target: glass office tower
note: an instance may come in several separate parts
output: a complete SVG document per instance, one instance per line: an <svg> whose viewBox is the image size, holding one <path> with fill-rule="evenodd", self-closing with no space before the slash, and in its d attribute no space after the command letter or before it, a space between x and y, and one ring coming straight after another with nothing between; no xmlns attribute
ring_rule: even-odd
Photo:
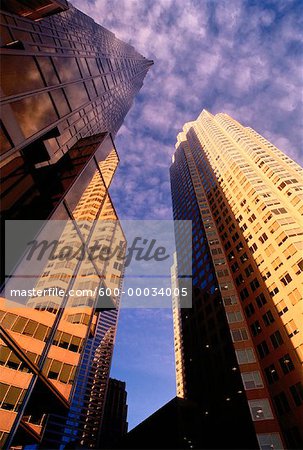
<svg viewBox="0 0 303 450"><path fill-rule="evenodd" d="M24 226L32 219L42 221L37 230L41 235L60 236L57 252L63 252L66 245L84 249L85 259L46 259L44 266L36 267L34 275L22 278L29 266L22 261L13 273L6 270L3 276L6 294L19 277L20 286L40 289L44 295L13 296L1 298L0 405L0 434L2 447L31 445L35 444L53 448L70 442L69 437L84 437L84 428L91 427L97 435L100 423L91 426L88 411L101 421L108 379L120 300L118 295L105 299L98 296L99 287L120 287L124 270L121 258L125 251L126 241L108 191L119 160L113 139L132 103L152 62L144 58L129 45L119 40L110 32L63 0L2 2L1 21L1 158L2 178L1 211L3 219L25 219ZM110 243L121 250L114 259L93 260L87 251L90 244L96 242L103 248ZM102 386L104 392L102 398L88 397L87 391L94 385ZM67 294L71 289L88 290L82 296L72 297ZM60 289L64 290L64 296L54 295ZM93 361L94 371L88 370L88 365Z"/></svg>
<svg viewBox="0 0 303 450"><path fill-rule="evenodd" d="M200 402L204 410L206 430L210 430L209 444L218 443L224 447L224 437L229 446L254 446L254 432L261 449L274 448L302 448L302 419L303 397L302 377L303 343L300 328L302 321L302 263L303 233L302 228L303 196L302 168L252 129L243 126L225 114L212 115L204 110L196 121L187 123L178 137L171 170L172 199L175 219L191 219L193 224L193 308L180 310L182 336L178 322L175 326L177 340L182 339L182 370L178 366L178 374L183 373L187 397ZM177 263L182 265L182 235L177 233ZM243 434L244 427L249 428L249 433Z"/></svg>
<svg viewBox="0 0 303 450"><path fill-rule="evenodd" d="M136 52L133 47L117 39L115 35L66 2L67 10L43 19L39 17L34 20L28 19L29 13L23 12L21 16L8 12L13 8L7 7L12 2L2 2L5 10L1 12L1 91L1 156L3 171L1 206L5 218L39 218L49 215L68 186L61 186L60 179L61 167L68 158L69 151L79 140L105 132L110 132L114 136L121 125L133 101L134 96L142 86L144 78L152 62L146 59ZM44 12L43 3L62 3L60 2L34 2L40 6L40 14Z"/></svg>

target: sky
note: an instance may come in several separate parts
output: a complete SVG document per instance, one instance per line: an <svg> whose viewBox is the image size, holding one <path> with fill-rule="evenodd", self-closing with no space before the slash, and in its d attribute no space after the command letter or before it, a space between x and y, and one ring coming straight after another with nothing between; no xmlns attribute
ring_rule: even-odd
<svg viewBox="0 0 303 450"><path fill-rule="evenodd" d="M196 119L203 108L214 114L221 112L227 113L244 125L253 128L302 165L303 161L302 142L302 115L303 54L302 49L303 1L281 0L89 0L72 0L73 4L103 26L115 33L117 37L131 44L143 55L154 62L134 103L116 138L116 144L121 161L111 188L112 200L121 219L172 219L169 177L169 168L177 135L184 123ZM172 319L170 309L121 309L120 317L111 375L127 382L129 411L128 420L131 428L175 396L175 386Z"/></svg>

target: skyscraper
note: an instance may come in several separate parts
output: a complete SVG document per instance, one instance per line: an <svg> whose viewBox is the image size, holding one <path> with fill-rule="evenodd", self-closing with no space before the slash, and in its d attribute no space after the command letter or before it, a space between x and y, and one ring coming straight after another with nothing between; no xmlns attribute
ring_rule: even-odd
<svg viewBox="0 0 303 450"><path fill-rule="evenodd" d="M39 443L53 448L68 442L71 433L75 440L84 435L85 426L92 427L88 414L101 421L108 379L120 299L118 295L100 298L99 289L120 287L124 268L120 260L127 244L108 191L119 160L113 141L152 62L144 58L126 43L63 0L33 2L3 2L1 14L2 35L1 52L1 153L2 181L1 207L3 219L26 219L20 234L24 233L29 219L49 220L37 228L37 235L58 236L57 255L63 255L66 246L84 250L84 258L46 258L44 266L34 266L34 273L25 276L30 264L23 260L12 274L6 267L4 293L8 293L18 278L25 289L34 288L43 293L32 292L23 297L21 291L1 300L0 436L2 447ZM96 250L106 250L109 243L120 248L120 257L94 259L88 251L90 244L98 244ZM102 398L87 394L94 386L103 387ZM72 297L71 289L84 294ZM98 432L99 424L94 424L94 433ZM92 361L94 370L89 367Z"/></svg>
<svg viewBox="0 0 303 450"><path fill-rule="evenodd" d="M184 370L184 352L182 336L181 313L181 305L179 296L175 294L178 292L179 285L178 281L177 256L174 253L174 262L171 268L172 292L172 309L173 313L174 333L175 366L176 370L176 392L178 397L182 398L186 398L186 388Z"/></svg>
<svg viewBox="0 0 303 450"><path fill-rule="evenodd" d="M187 123L178 137L172 165L170 169L174 219L191 219L193 224L193 308L180 310L182 336L183 368L187 397L200 403L205 411L210 433L219 432L226 436L229 445L246 445L253 445L252 423L260 449L284 447L302 448L303 387L302 382L303 342L300 327L302 323L303 221L303 190L302 169L286 155L252 129L241 125L226 114L212 115L204 110L196 121ZM177 264L182 266L182 235L177 234ZM244 425L250 429L250 434L241 437ZM220 436L212 435L211 442L220 441ZM175 324L175 331L180 340L179 324Z"/></svg>
<svg viewBox="0 0 303 450"><path fill-rule="evenodd" d="M114 448L121 439L127 432L128 425L127 420L127 395L125 382L111 378L110 377L107 391L103 422L102 424L101 437L98 447L101 448Z"/></svg>
<svg viewBox="0 0 303 450"><path fill-rule="evenodd" d="M142 86L144 78L152 62L144 58L129 45L116 38L114 34L96 23L89 17L64 1L37 1L34 6L32 2L12 2L3 2L1 21L2 28L1 61L2 72L1 77L1 156L3 171L1 206L4 218L39 218L48 217L68 187L67 179L63 187L58 173L68 158L69 150L81 139L107 132L114 136L131 106L134 96ZM65 10L42 19L47 4L61 6ZM36 6L35 20L31 19L30 8Z"/></svg>

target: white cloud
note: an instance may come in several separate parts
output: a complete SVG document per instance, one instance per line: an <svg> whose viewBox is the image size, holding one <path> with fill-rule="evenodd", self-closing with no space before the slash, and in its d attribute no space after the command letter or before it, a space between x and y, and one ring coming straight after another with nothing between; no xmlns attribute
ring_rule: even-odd
<svg viewBox="0 0 303 450"><path fill-rule="evenodd" d="M302 100L299 94L302 90L302 70L298 48L300 37L300 16L296 10L296 2L246 2L239 0L214 2L190 0L74 0L73 3L123 40L129 42L146 57L154 59L155 63L146 78L140 93L118 134L116 142L121 159L121 166L113 183L112 194L117 201L124 194L124 202L117 202L118 214L151 217L170 215L170 199L168 170L177 134L185 122L195 119L204 107L214 113L227 112L244 124L252 127L262 134L266 132L273 136L280 136L278 142L283 144L283 150L297 160L302 158L299 151L300 139L300 117Z"/></svg>

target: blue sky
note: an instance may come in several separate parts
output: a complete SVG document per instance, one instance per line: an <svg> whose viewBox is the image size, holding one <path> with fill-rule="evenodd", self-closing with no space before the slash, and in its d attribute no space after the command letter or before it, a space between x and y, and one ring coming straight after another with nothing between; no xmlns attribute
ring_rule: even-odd
<svg viewBox="0 0 303 450"><path fill-rule="evenodd" d="M116 143L121 160L111 191L112 198L121 219L168 219L172 218L168 170L177 135L185 122L195 119L204 107L212 113L226 112L242 123L255 129L302 165L302 51L303 5L302 1L280 0L271 1L261 0L219 0L215 1L193 0L73 0L73 4L115 33L117 37L132 44L142 54L155 62L145 80L144 85L116 138ZM135 425L175 395L172 319L169 310L137 310L123 309L121 313L113 364L112 375L127 381L130 427Z"/></svg>

